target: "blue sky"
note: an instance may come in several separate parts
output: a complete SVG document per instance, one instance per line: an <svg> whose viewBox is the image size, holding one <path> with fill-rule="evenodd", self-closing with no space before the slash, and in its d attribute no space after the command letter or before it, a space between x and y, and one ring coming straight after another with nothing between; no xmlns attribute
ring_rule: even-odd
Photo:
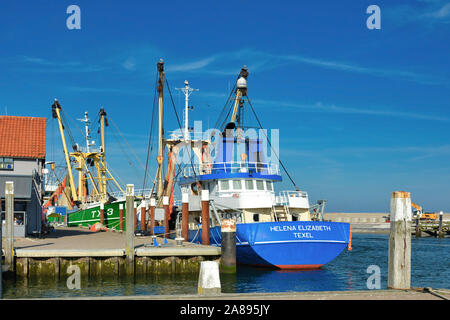
<svg viewBox="0 0 450 320"><path fill-rule="evenodd" d="M142 180L154 92L156 62L164 57L167 75L179 112L183 104L182 98L173 88L182 86L185 79L201 90L190 97L195 108L189 116L210 126L214 125L242 65L249 67L248 93L265 128L280 129L280 156L299 187L309 193L311 201L328 198L327 211L384 212L389 210L390 191L399 190L411 191L413 200L428 210L450 211L450 138L450 2L438 0L392 1L233 1L17 1L5 0L0 3L0 114L48 117L47 160L62 159L56 123L52 124L50 106L54 98L59 99L67 115L76 120L87 110L93 121L101 105L105 107L111 120L118 126L137 156L123 156L121 147L108 132L109 162L124 183L142 184ZM67 6L77 4L81 10L81 31L66 28ZM381 8L381 30L368 30L366 8L373 3ZM167 131L178 128L167 99ZM285 178L277 189L292 189L289 179ZM72 131L79 139L79 129L73 127Z"/></svg>

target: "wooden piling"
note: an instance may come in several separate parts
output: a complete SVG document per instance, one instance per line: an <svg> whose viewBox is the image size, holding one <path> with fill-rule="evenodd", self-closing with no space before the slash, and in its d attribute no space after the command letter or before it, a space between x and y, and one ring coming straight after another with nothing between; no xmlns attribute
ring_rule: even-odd
<svg viewBox="0 0 450 320"><path fill-rule="evenodd" d="M415 231L415 236L416 238L420 238L421 237L420 222L420 213L419 211L416 215L416 219L414 220L416 220Z"/></svg>
<svg viewBox="0 0 450 320"><path fill-rule="evenodd" d="M14 265L14 183L11 181L7 181L5 187L5 233L6 231L5 240L5 266L8 271L13 271Z"/></svg>
<svg viewBox="0 0 450 320"><path fill-rule="evenodd" d="M119 205L119 230L122 231L123 231L123 205L121 202Z"/></svg>
<svg viewBox="0 0 450 320"><path fill-rule="evenodd" d="M169 230L169 218L170 214L169 209L169 198L168 196L164 196L163 198L164 216L164 238L168 238Z"/></svg>
<svg viewBox="0 0 450 320"><path fill-rule="evenodd" d="M209 206L209 190L202 190L201 193L202 218L202 244L205 245L210 245L210 227Z"/></svg>
<svg viewBox="0 0 450 320"><path fill-rule="evenodd" d="M3 228L2 216L1 211L2 213L2 208L1 197L0 199L0 299L4 298L3 297L2 295L3 291L2 284L3 268L2 266L3 254L2 237L2 226Z"/></svg>
<svg viewBox="0 0 450 320"><path fill-rule="evenodd" d="M126 274L130 275L134 274L134 233L135 233L133 216L134 216L134 184L127 184L126 191L126 216L125 220L126 224Z"/></svg>
<svg viewBox="0 0 450 320"><path fill-rule="evenodd" d="M155 214L156 200L155 198L151 198L150 201L150 229L151 235L154 235L155 219Z"/></svg>
<svg viewBox="0 0 450 320"><path fill-rule="evenodd" d="M134 201L133 208L134 206L133 212L134 210L134 226L133 230L136 231L137 231L137 205Z"/></svg>
<svg viewBox="0 0 450 320"><path fill-rule="evenodd" d="M184 238L184 241L188 241L189 217L189 206L188 202L189 198L188 193L183 193L182 196L182 238Z"/></svg>
<svg viewBox="0 0 450 320"><path fill-rule="evenodd" d="M225 273L236 273L236 223L234 219L223 219L221 223L221 250L222 254L221 259L221 271Z"/></svg>
<svg viewBox="0 0 450 320"><path fill-rule="evenodd" d="M439 222L438 237L440 238L444 238L443 225L443 211L440 211L439 216Z"/></svg>
<svg viewBox="0 0 450 320"><path fill-rule="evenodd" d="M100 204L100 223L103 225L105 225L104 218L104 204L102 201Z"/></svg>
<svg viewBox="0 0 450 320"><path fill-rule="evenodd" d="M410 289L411 271L411 224L412 220L411 199L409 192L396 191L391 194L390 215L391 219L390 226L389 251L388 262L388 289Z"/></svg>
<svg viewBox="0 0 450 320"><path fill-rule="evenodd" d="M145 228L146 212L146 204L142 204L141 207L141 219L140 230L142 233L145 232Z"/></svg>

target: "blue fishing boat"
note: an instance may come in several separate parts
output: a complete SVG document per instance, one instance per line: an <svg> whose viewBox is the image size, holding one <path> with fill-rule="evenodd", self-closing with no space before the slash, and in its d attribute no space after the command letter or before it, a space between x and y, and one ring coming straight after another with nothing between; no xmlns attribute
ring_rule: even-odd
<svg viewBox="0 0 450 320"><path fill-rule="evenodd" d="M236 219L236 260L241 264L288 269L317 269L336 258L349 244L351 237L351 231L349 223L328 222L323 220L323 212L326 201L322 200L310 206L308 194L297 187L282 163L264 131L247 95L247 85L248 69L243 67L228 100L231 107L227 114L232 116L220 132L215 132L207 139L191 139L190 132L186 129L183 134L183 140L196 156L195 160L185 166L178 180L182 193L189 205L189 241L197 243L202 242L201 213L201 193L206 192L209 196L210 212L209 216L210 230L210 244L220 246L221 242L221 220L225 218ZM294 184L295 190L283 191L277 194L274 187L275 183L282 181L280 166L285 170L289 178ZM243 125L244 104L248 104L259 125L258 131L247 128ZM270 149L272 156L270 161L266 158ZM186 94L186 109L188 104ZM187 109L185 119L187 122Z"/></svg>

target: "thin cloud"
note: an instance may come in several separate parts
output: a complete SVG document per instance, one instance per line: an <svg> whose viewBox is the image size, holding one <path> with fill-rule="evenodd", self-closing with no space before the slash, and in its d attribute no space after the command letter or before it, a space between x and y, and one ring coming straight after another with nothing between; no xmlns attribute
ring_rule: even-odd
<svg viewBox="0 0 450 320"><path fill-rule="evenodd" d="M369 109L349 107L345 107L333 105L324 105L320 102L312 105L310 104L302 104L279 101L265 100L254 100L255 103L272 105L293 108L300 108L306 111L313 112L340 113L338 114L357 114L392 117L409 118L424 120L439 121L449 122L450 120L449 118L445 117L409 112L396 111L383 109Z"/></svg>

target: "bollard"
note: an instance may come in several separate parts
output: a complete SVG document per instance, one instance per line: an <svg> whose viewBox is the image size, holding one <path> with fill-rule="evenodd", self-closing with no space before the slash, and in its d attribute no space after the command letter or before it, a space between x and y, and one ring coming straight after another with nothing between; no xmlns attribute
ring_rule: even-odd
<svg viewBox="0 0 450 320"><path fill-rule="evenodd" d="M123 205L121 202L119 205L119 230L122 231L123 231Z"/></svg>
<svg viewBox="0 0 450 320"><path fill-rule="evenodd" d="M438 237L440 238L444 238L444 234L442 226L443 226L443 211L440 211L439 216L439 224Z"/></svg>
<svg viewBox="0 0 450 320"><path fill-rule="evenodd" d="M390 208L390 215L391 219L390 226L389 251L388 262L388 289L402 289L406 290L410 289L411 271L411 222L412 218L411 201L410 192L394 191L396 192L392 192Z"/></svg>
<svg viewBox="0 0 450 320"><path fill-rule="evenodd" d="M182 196L182 239L183 237L185 241L188 241L189 233L189 205L188 200L189 202L189 197L187 193L183 193Z"/></svg>
<svg viewBox="0 0 450 320"><path fill-rule="evenodd" d="M141 204L141 221L140 230L143 234L145 232L145 228L146 212L146 204L144 203L145 204Z"/></svg>
<svg viewBox="0 0 450 320"><path fill-rule="evenodd" d="M236 273L236 223L234 219L223 219L221 223L221 271L225 273Z"/></svg>
<svg viewBox="0 0 450 320"><path fill-rule="evenodd" d="M134 184L127 184L126 189L126 215L125 219L126 225L126 263L127 261L126 274L130 275L134 274L134 230L133 226L134 220L133 222L134 208Z"/></svg>
<svg viewBox="0 0 450 320"><path fill-rule="evenodd" d="M154 235L155 219L155 214L156 200L155 198L151 198L150 201L150 229L151 235Z"/></svg>
<svg viewBox="0 0 450 320"><path fill-rule="evenodd" d="M209 191L207 190L202 190L201 193L201 200L202 212L201 216L202 220L202 244L205 245L210 245L210 228L209 207Z"/></svg>
<svg viewBox="0 0 450 320"><path fill-rule="evenodd" d="M102 225L106 225L104 223L104 204L102 201L100 204L100 222Z"/></svg>
<svg viewBox="0 0 450 320"><path fill-rule="evenodd" d="M6 231L5 240L5 266L9 271L13 271L14 263L14 183L11 181L7 181L5 188L5 220L6 224L5 227Z"/></svg>
<svg viewBox="0 0 450 320"><path fill-rule="evenodd" d="M217 262L213 261L202 261L200 266L200 270L198 284L198 295L216 295L221 293L221 286L219 272L219 267Z"/></svg>

